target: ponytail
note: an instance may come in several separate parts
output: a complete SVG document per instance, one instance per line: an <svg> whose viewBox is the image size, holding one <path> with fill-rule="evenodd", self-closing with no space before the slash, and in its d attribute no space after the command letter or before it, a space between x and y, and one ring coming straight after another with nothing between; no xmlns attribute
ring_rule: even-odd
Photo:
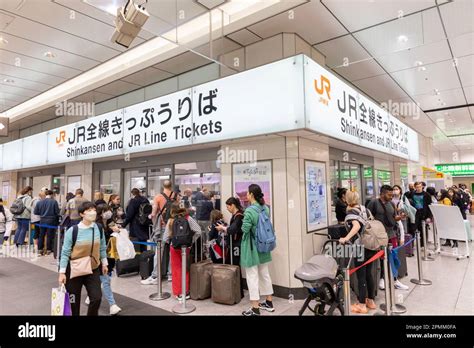
<svg viewBox="0 0 474 348"><path fill-rule="evenodd" d="M248 188L248 192L253 194L254 197L257 202L261 205L265 205L264 195L259 185L255 184L251 184Z"/></svg>

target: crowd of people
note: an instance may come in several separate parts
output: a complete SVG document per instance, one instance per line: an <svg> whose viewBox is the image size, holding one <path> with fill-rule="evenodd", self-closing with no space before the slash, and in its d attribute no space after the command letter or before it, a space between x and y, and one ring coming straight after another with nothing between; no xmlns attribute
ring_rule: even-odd
<svg viewBox="0 0 474 348"><path fill-rule="evenodd" d="M335 207L338 222L346 225L347 235L339 239L341 243L354 242L359 238L371 215L376 220L380 221L385 228L389 242L394 248L405 243L407 234L410 237L422 229L422 221L431 222L432 214L429 208L429 204L442 204L459 207L463 219L467 220L467 213L471 208L472 196L466 186L462 184L436 192L435 187L427 187L424 182L409 183L409 189L405 194L399 185L383 185L380 189L379 197L367 201L365 206L361 204L359 194L343 188L338 189ZM376 280L373 275L373 262L359 269L356 273L358 284L357 292L358 303L352 305L352 312L365 314L376 307L374 302L376 286ZM375 251L365 248L363 260L355 258L355 267L360 266L374 256ZM394 277L394 288L401 290L409 290L407 286ZM457 241L446 240L443 246L457 247ZM378 285L381 290L385 290L385 281L381 278ZM424 246L423 234L419 234L421 238L420 245ZM381 272L383 275L383 263Z"/></svg>
<svg viewBox="0 0 474 348"><path fill-rule="evenodd" d="M81 299L82 286L86 288L87 294L88 315L98 315L102 294L106 298L113 316L122 310L116 303L111 286L111 278L117 261L117 253L113 251L112 235L128 227L130 239L139 242L163 240L162 276L172 282L172 293L178 301L182 301L181 266L181 249L173 246L176 222L185 220L193 234L193 243L187 247L187 255L193 248L193 253L202 253L200 259L209 258L214 263L237 265L246 270L251 307L241 314L248 316L260 316L260 310L274 311L272 300L273 290L268 265L271 260L271 252L262 253L257 250L254 237L259 215L256 209L243 209L239 198L231 197L225 201L226 209L232 216L227 224L220 209L220 201L214 193L200 187L194 192L188 187L182 194L173 185L171 180L165 180L160 193L150 200L137 188L131 189L131 196L125 210L122 206L120 195L112 194L106 203L102 192L95 192L93 202L84 197L84 191L79 188L73 193L68 193L65 201L60 207L53 191L43 187L34 198L32 186L23 188L10 209L0 204L0 235L5 242L11 238L13 220L18 224L12 240L18 248L25 243L27 232L31 231L29 239L34 240L39 256L50 255L54 250L57 229L62 230L62 244L59 263L59 283L65 286L72 299ZM261 188L257 185L250 185L247 196L248 202L269 214ZM157 284L158 270L154 269L150 277L141 281L143 285ZM79 315L81 301L71 301L72 315ZM146 245L137 242L136 253L145 252ZM189 269L187 269L186 298L189 298ZM241 280L240 294L244 297L243 284ZM265 302L259 302L260 296L265 296Z"/></svg>

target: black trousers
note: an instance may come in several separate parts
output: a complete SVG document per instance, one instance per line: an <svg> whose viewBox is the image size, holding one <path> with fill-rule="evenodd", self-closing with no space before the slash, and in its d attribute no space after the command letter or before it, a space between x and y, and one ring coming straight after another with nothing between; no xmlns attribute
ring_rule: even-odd
<svg viewBox="0 0 474 348"><path fill-rule="evenodd" d="M53 247L55 238L56 229L41 227L40 226L40 231L38 243L38 248L40 252L44 250L45 240L45 236L46 238L46 247L47 251L53 251Z"/></svg>
<svg viewBox="0 0 474 348"><path fill-rule="evenodd" d="M85 286L90 302L87 314L89 316L98 316L98 313L101 302L102 294L100 276L101 268L100 266L94 270L92 274L78 277L70 279L70 266L68 266L66 272L66 288L69 294L71 301L71 310L73 316L79 316L80 314L81 297L82 287Z"/></svg>
<svg viewBox="0 0 474 348"><path fill-rule="evenodd" d="M376 263L372 262L356 271L356 275L358 280L358 299L359 303L365 304L366 298L371 299L375 299L375 293L376 281L373 276L373 268ZM355 266L357 267L361 265L369 259L376 254L377 251L367 250L369 249L364 249L364 260L360 261L356 258L354 261Z"/></svg>

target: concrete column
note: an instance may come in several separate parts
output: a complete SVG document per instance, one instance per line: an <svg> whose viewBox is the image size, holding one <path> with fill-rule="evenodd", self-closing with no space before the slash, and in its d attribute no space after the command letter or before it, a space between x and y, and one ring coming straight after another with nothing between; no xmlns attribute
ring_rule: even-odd
<svg viewBox="0 0 474 348"><path fill-rule="evenodd" d="M68 190L67 185L67 180L68 176L72 176L81 175L81 187L84 191L84 197L92 201L92 183L93 165L92 161L77 161L79 162L66 163L65 170L65 187L66 191Z"/></svg>

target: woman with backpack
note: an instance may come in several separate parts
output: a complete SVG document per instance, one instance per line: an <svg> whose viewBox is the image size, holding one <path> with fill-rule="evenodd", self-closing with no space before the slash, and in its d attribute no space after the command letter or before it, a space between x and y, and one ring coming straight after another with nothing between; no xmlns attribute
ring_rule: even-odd
<svg viewBox="0 0 474 348"><path fill-rule="evenodd" d="M4 206L2 198L0 198L0 248L3 243L3 242L8 240L11 234L13 222L13 216L9 209Z"/></svg>
<svg viewBox="0 0 474 348"><path fill-rule="evenodd" d="M19 196L13 203L11 207L11 211L14 217L17 222L17 229L14 236L14 242L17 247L24 244L25 239L27 231L29 230L29 226L31 218L32 202L32 195L33 189L31 186L27 186L22 189Z"/></svg>
<svg viewBox="0 0 474 348"><path fill-rule="evenodd" d="M339 239L340 244L344 244L350 241L353 243L359 238L362 231L367 222L369 216L366 208L360 205L360 200L358 192L348 191L346 194L346 200L348 205L345 220L346 229L350 232L344 237ZM351 309L352 313L367 314L369 309L373 310L377 308L374 301L375 297L376 282L373 276L373 271L374 263L370 263L356 271L358 283L358 303L352 305ZM353 255L354 262L356 267L360 266L376 254L378 252L364 248L364 252L362 260L358 255Z"/></svg>
<svg viewBox="0 0 474 348"><path fill-rule="evenodd" d="M269 216L269 208L265 204L264 195L260 187L255 184L251 184L248 188L247 199L251 204L245 211L242 226L243 236L241 246L241 267L245 270L251 305L251 308L241 313L245 316L260 316L260 309L272 312L275 310L273 306L272 299L273 292L272 281L269 273L268 264L272 261L271 252L259 252L257 249L257 240L256 236L261 212ZM266 302L260 302L260 295L265 296Z"/></svg>
<svg viewBox="0 0 474 348"><path fill-rule="evenodd" d="M187 224L188 235L184 237L188 239L188 245L186 249L187 257L189 257L190 249L192 243L201 233L201 229L199 225L189 214L188 210L180 205L180 204L176 202L171 205L171 215L166 225L163 237L163 241L170 241L170 258L172 278L172 288L173 294L178 301L182 301L182 264L181 245L176 244L181 241L177 238L182 234L178 234L179 229L185 224ZM186 273L186 299L190 299L189 292L189 271L187 268Z"/></svg>
<svg viewBox="0 0 474 348"><path fill-rule="evenodd" d="M71 304L72 316L80 316L80 308L82 287L85 286L90 300L87 316L97 316L98 314L102 296L100 275L108 275L108 263L106 251L106 246L105 235L95 222L97 217L96 206L90 202L86 202L79 205L78 212L82 219L79 224L71 227L66 231L60 261L59 277L58 281L60 286L65 284L67 290L72 299Z"/></svg>
<svg viewBox="0 0 474 348"><path fill-rule="evenodd" d="M122 227L130 226L130 236L141 242L146 242L149 237L149 229L152 221L148 217L152 211L152 207L148 199L142 196L137 188L132 188L131 193L132 197L127 206L126 213L126 217L123 223ZM146 251L146 245L140 244L139 247L139 251L142 252Z"/></svg>

